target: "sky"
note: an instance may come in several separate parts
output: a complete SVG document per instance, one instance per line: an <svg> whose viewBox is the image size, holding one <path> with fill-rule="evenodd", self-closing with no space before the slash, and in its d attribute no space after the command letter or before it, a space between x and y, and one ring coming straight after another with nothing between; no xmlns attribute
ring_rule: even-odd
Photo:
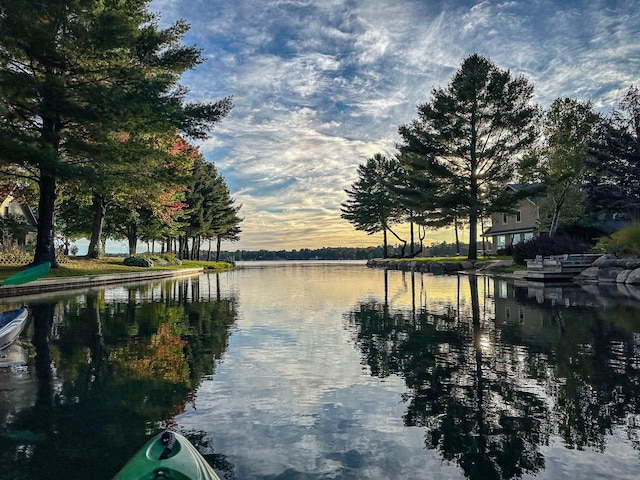
<svg viewBox="0 0 640 480"><path fill-rule="evenodd" d="M226 180L244 218L240 242L223 243L223 250L267 250L380 245L383 235L358 232L340 216L340 206L347 198L345 191L357 178L357 166L377 153L394 155L399 126L417 118L416 105L429 101L432 89L447 86L465 58L476 52L515 75L523 75L534 85L536 102L546 108L559 96L592 101L597 109L606 112L617 104L631 85L640 86L640 11L635 0L526 1L402 0L152 0L149 9L160 14L162 27L182 18L191 26L182 43L199 46L206 61L183 76L180 83L190 89L189 100L212 102L232 94L234 106L230 114L212 130L210 139L198 143L206 159L214 163ZM428 232L426 243L454 240L452 231Z"/></svg>

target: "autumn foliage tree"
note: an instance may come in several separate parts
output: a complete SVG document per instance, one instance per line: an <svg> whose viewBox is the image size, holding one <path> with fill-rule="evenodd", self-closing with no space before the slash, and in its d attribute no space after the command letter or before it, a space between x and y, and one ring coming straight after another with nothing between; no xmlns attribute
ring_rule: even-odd
<svg viewBox="0 0 640 480"><path fill-rule="evenodd" d="M186 101L187 90L178 84L180 76L203 61L199 49L179 44L189 27L182 20L163 29L158 26L158 19L147 11L148 0L125 0L117 2L105 2L97 0L0 0L0 144L0 163L14 165L36 177L39 187L39 220L34 263L49 261L56 266L54 240L54 215L59 183L94 176L98 181L106 166L142 158L164 148L154 143L154 138L173 134L177 128L185 135L194 138L203 138L216 122L225 117L232 105L229 98L210 103L190 103Z"/></svg>

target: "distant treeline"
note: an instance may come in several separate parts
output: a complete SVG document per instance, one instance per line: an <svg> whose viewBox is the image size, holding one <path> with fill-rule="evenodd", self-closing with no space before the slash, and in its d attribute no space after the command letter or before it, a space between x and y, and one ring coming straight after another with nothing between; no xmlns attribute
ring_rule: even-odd
<svg viewBox="0 0 640 480"><path fill-rule="evenodd" d="M374 247L328 247L317 249L283 250L273 251L265 250L251 251L247 250L225 251L221 252L221 260L228 259L238 261L254 261L263 260L267 261L282 260L365 260L383 257L383 246ZM434 243L423 249L423 256L452 256L457 254L457 248L455 243ZM389 246L389 253L393 256L400 256L400 246ZM462 256L467 254L468 245L461 244L459 252Z"/></svg>

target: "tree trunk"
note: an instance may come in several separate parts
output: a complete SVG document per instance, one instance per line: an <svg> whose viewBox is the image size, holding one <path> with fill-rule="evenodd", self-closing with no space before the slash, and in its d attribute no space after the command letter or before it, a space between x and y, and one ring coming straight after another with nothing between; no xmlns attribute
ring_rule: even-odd
<svg viewBox="0 0 640 480"><path fill-rule="evenodd" d="M100 249L102 232L106 210L106 203L104 195L93 194L94 215L91 238L88 248L87 256L90 258L99 258L105 253Z"/></svg>
<svg viewBox="0 0 640 480"><path fill-rule="evenodd" d="M388 258L388 250L387 231L385 227L383 230L383 258Z"/></svg>
<svg viewBox="0 0 640 480"><path fill-rule="evenodd" d="M456 217L454 220L454 229L455 235L456 251L457 255L460 255L460 246L459 237L458 224L458 220Z"/></svg>
<svg viewBox="0 0 640 480"><path fill-rule="evenodd" d="M216 262L220 261L221 243L222 239L220 235L217 236L216 255Z"/></svg>
<svg viewBox="0 0 640 480"><path fill-rule="evenodd" d="M414 223L412 220L410 223L410 246L411 244L410 251L410 256L413 257L414 253Z"/></svg>
<svg viewBox="0 0 640 480"><path fill-rule="evenodd" d="M59 268L55 256L54 233L54 222L55 202L57 197L56 184L56 180L53 176L41 171L39 184L40 192L38 211L38 226L33 264L36 265L46 262L50 262L52 268Z"/></svg>
<svg viewBox="0 0 640 480"><path fill-rule="evenodd" d="M400 258L404 258L407 244L406 240L403 239L398 236L391 228L387 228L389 232L390 232L394 235L397 240L403 243L403 245L401 248Z"/></svg>
<svg viewBox="0 0 640 480"><path fill-rule="evenodd" d="M207 261L210 261L211 255L211 251L212 241L211 236L208 240L208 246L207 257Z"/></svg>
<svg viewBox="0 0 640 480"><path fill-rule="evenodd" d="M555 203L554 208L552 213L552 217L549 230L549 235L551 236L555 235L559 225L561 211L565 202L567 193L568 191L568 187L564 187L558 199Z"/></svg>
<svg viewBox="0 0 640 480"><path fill-rule="evenodd" d="M129 250L129 255L132 256L136 254L137 246L137 226L132 222L127 225L127 235Z"/></svg>
<svg viewBox="0 0 640 480"><path fill-rule="evenodd" d="M477 210L472 207L469 218L470 223L469 228L470 232L469 243L469 249L467 259L470 260L477 260Z"/></svg>

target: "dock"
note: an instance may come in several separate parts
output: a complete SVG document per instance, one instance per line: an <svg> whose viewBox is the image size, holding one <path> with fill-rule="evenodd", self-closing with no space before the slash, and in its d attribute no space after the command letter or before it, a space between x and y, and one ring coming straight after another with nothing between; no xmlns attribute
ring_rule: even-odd
<svg viewBox="0 0 640 480"><path fill-rule="evenodd" d="M602 255L598 254L565 254L563 255L555 255L547 257L538 256L534 259L530 260L526 260L527 270L520 273L521 276L530 281L553 282L571 281L577 275L586 269L592 266L593 262Z"/></svg>

